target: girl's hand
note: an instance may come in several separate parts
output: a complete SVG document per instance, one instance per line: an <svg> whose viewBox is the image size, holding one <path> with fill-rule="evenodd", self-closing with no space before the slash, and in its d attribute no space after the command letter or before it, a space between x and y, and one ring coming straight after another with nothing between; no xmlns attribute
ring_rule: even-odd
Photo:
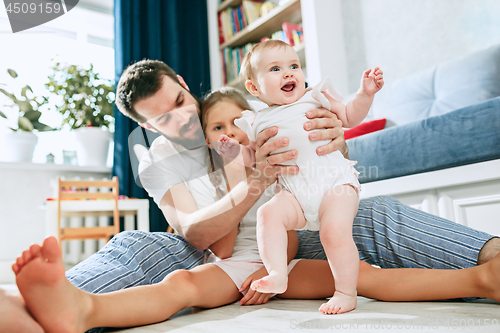
<svg viewBox="0 0 500 333"><path fill-rule="evenodd" d="M324 108L311 110L306 113L306 117L311 120L304 124L304 129L308 131L316 129L320 131L311 132L309 135L309 139L313 141L322 140L333 140L326 145L318 147L316 151L318 155L324 155L332 152L338 150L348 159L348 149L344 137L344 132L342 127L342 123L334 113Z"/></svg>
<svg viewBox="0 0 500 333"><path fill-rule="evenodd" d="M376 66L372 74L370 69L366 70L363 74L361 81L361 90L369 96L372 96L380 90L384 86L383 74L382 70Z"/></svg>
<svg viewBox="0 0 500 333"><path fill-rule="evenodd" d="M239 292L243 292L246 290L248 291L240 301L240 305L254 305L265 304L271 298L272 294L266 293L261 293L254 290L250 289L250 286L252 282L268 275L264 266L262 268L250 275L243 283L240 289L239 288Z"/></svg>

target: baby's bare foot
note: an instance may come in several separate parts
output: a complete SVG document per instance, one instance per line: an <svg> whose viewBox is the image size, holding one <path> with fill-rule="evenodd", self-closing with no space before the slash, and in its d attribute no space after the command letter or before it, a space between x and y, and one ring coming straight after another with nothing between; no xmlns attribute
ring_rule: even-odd
<svg viewBox="0 0 500 333"><path fill-rule="evenodd" d="M285 292L287 288L287 284L288 280L287 275L283 276L276 274L270 273L269 275L253 282L250 287L253 290L263 293L271 293L280 294Z"/></svg>
<svg viewBox="0 0 500 333"><path fill-rule="evenodd" d="M357 302L357 296L355 295L352 296L344 294L336 290L333 296L327 303L323 303L318 310L324 314L339 314L351 311L356 308Z"/></svg>
<svg viewBox="0 0 500 333"><path fill-rule="evenodd" d="M229 137L225 135L221 135L218 140L217 143L217 150L218 154L223 155L225 156L233 159L237 157L240 151L239 143L237 140L229 138Z"/></svg>
<svg viewBox="0 0 500 333"><path fill-rule="evenodd" d="M43 327L46 332L83 332L90 328L86 326L85 321L91 306L90 301L84 292L77 289L66 279L64 266L59 245L54 237L48 237L41 247L33 246L20 257L13 266L16 277L16 283L25 301L26 306L37 322Z"/></svg>

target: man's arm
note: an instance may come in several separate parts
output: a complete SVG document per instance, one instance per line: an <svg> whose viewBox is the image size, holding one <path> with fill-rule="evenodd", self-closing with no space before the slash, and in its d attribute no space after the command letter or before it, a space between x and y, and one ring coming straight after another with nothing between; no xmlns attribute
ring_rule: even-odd
<svg viewBox="0 0 500 333"><path fill-rule="evenodd" d="M204 250L234 229L249 210L271 184L275 182L278 174L292 174L298 172L298 168L294 166L269 165L265 160L271 152L288 145L288 140L267 140L277 134L277 130L267 129L258 134L255 155L255 167L250 175L244 180L239 182L231 188L229 193L216 202L199 210L189 190L182 184L176 184L167 191L160 202L160 207L169 223L191 244L199 249ZM295 158L295 154L281 153L272 156L279 163Z"/></svg>
<svg viewBox="0 0 500 333"><path fill-rule="evenodd" d="M240 182L232 191L221 199L207 207L198 210L196 203L193 197L184 184L177 184L173 186L168 190L160 203L160 208L164 214L168 222L175 229L192 245L201 250L204 250L226 235L237 226L249 209L253 206L265 189L266 188L259 187L259 183L249 184L245 182ZM234 201L239 202L237 205L233 205Z"/></svg>

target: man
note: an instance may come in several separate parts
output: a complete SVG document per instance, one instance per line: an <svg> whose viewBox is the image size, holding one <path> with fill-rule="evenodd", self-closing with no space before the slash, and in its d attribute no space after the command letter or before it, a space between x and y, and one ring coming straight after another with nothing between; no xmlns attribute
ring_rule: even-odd
<svg viewBox="0 0 500 333"><path fill-rule="evenodd" d="M189 269L203 262L205 249L233 229L263 193L275 181L277 173L296 173L296 167L278 165L295 157L296 151L270 155L274 150L287 146L287 139L271 140L277 132L277 128L270 128L259 134L256 149L256 166L248 181L234 183L229 194L212 204L198 206L193 198L196 194L189 187L189 181L207 173L205 143L198 118L199 100L191 94L184 80L165 64L159 61L143 60L128 67L124 72L117 87L117 105L120 111L138 122L144 127L164 134L152 144L149 154L145 154L140 165L141 181L163 212L168 221L180 234L129 232L120 233L99 252L67 272L66 276L76 287L92 293L102 293L134 286L159 282L170 272L177 269ZM411 267L442 268L464 268L487 262L500 252L499 239L485 233L415 210L387 197L379 197L361 201L353 229L353 234L361 259L384 268ZM347 157L347 152L340 121L326 109L311 111L310 120L304 126L305 130L324 129L310 134L312 140L334 139L317 153L325 154L338 149ZM4 308L0 312L9 314L10 323L0 323L0 327L15 327L21 320L33 331L41 329L29 316L20 299L0 293ZM299 231L299 258L325 258L317 232Z"/></svg>

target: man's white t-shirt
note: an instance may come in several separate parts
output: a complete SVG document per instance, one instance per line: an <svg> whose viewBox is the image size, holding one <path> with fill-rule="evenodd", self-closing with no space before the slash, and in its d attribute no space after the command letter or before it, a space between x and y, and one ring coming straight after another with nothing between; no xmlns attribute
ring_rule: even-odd
<svg viewBox="0 0 500 333"><path fill-rule="evenodd" d="M158 206L166 192L174 185L179 184L183 184L187 185L188 181L207 175L208 171L206 163L208 154L208 147L204 145L198 148L189 150L173 143L164 137L160 136L154 140L148 152L143 154L139 166L139 175L142 185Z"/></svg>
<svg viewBox="0 0 500 333"><path fill-rule="evenodd" d="M172 143L164 137L158 137L153 143L148 153L143 154L139 167L139 174L142 184L148 193L158 205L167 191L175 184L184 184L193 197L199 210L216 202L216 190L209 178L207 165L208 147L204 146L193 150L188 150ZM260 257L257 246L256 235L257 209L271 199L274 194L274 186L270 186L246 214L240 223L237 238L233 249L232 260L242 260L259 261Z"/></svg>

